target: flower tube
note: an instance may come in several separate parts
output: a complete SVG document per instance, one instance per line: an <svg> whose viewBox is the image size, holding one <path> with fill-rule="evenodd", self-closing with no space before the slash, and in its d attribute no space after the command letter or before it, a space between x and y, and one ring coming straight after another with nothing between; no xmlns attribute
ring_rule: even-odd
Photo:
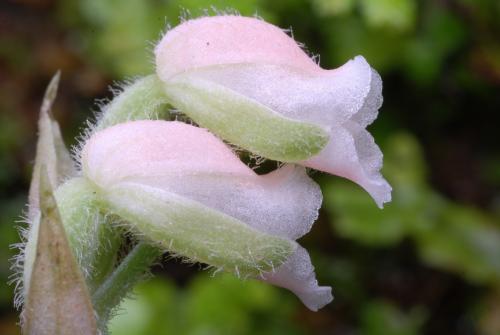
<svg viewBox="0 0 500 335"><path fill-rule="evenodd" d="M332 300L331 287L319 287L315 278L314 270L307 252L294 241L308 232L316 218L322 199L320 189L307 175L302 167L288 165L261 177L240 161L230 148L206 130L178 122L156 121L134 121L113 126L92 135L83 148L81 156L83 175L95 185L96 192L106 211L119 216L128 221L130 229L172 253L190 260L204 263L218 270L230 271L241 277L255 277L292 290L311 310L317 310Z"/></svg>
<svg viewBox="0 0 500 335"><path fill-rule="evenodd" d="M382 102L382 83L380 77L360 55L337 69L325 70L319 67L300 47L293 39L277 27L255 18L236 16L216 16L189 20L166 33L155 49L157 74L163 83L165 93L170 103L200 124L226 140L264 157L285 162L292 162L347 178L359 184L373 197L379 207L390 200L391 187L381 175L382 154L372 137L365 128L375 120Z"/></svg>

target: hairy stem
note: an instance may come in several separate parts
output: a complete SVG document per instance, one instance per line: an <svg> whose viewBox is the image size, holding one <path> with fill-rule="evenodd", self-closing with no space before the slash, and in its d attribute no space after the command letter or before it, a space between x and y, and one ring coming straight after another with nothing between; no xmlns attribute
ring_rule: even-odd
<svg viewBox="0 0 500 335"><path fill-rule="evenodd" d="M98 317L99 329L106 329L106 324L113 310L133 287L136 283L145 278L151 265L161 256L162 251L156 247L145 242L139 242L102 284L92 295L93 305Z"/></svg>

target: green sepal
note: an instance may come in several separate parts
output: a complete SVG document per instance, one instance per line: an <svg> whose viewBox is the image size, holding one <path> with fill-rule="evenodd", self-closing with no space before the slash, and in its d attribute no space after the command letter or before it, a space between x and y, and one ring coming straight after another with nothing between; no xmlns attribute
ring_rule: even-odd
<svg viewBox="0 0 500 335"><path fill-rule="evenodd" d="M129 223L132 230L172 253L194 262L204 263L216 269L232 272L241 277L258 276L265 272L273 271L282 264L295 250L297 246L294 241L257 231L239 220L194 201L163 190L134 183L121 183L100 192L104 206L111 212L121 217Z"/></svg>
<svg viewBox="0 0 500 335"><path fill-rule="evenodd" d="M321 126L284 117L258 102L216 83L192 76L188 73L176 76L164 84L164 90L171 104L190 117L201 126L208 129L222 138L251 152L270 159L288 162L295 162L307 159L319 153L325 146L329 139L329 133L327 129Z"/></svg>
<svg viewBox="0 0 500 335"><path fill-rule="evenodd" d="M120 232L114 226L118 219L102 212L96 194L95 187L86 178L78 177L69 180L60 186L55 193L63 223L66 230L70 245L80 265L91 292L98 287L115 266L122 239Z"/></svg>
<svg viewBox="0 0 500 335"><path fill-rule="evenodd" d="M110 103L103 107L102 113L96 125L94 131L98 131L111 126L124 122L138 120L159 119L164 117L168 112L166 106L168 102L162 88L162 83L156 75L149 75L136 80L131 84L123 88L122 92L113 99Z"/></svg>

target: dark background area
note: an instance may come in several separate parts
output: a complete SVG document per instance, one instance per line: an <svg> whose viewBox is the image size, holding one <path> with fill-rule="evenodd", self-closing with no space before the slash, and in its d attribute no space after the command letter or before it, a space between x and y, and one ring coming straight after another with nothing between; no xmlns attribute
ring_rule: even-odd
<svg viewBox="0 0 500 335"><path fill-rule="evenodd" d="M368 334L378 335L443 334L500 334L500 0L212 0L35 0L1 1L0 11L0 334L18 334L17 313L12 306L14 286L7 284L11 274L9 260L16 252L8 246L19 241L16 229L26 202L37 135L36 124L43 92L52 75L61 68L62 79L54 110L68 144L75 145L75 137L96 108L96 99L111 98L110 84L154 72L152 48L167 24L177 25L179 16L196 17L212 5L219 10L233 8L245 15L257 14L283 28L293 27L294 38L305 43L312 54L320 54L322 68L335 68L360 53L381 73L384 83L384 103L378 120L369 128L385 153L384 174L394 188L393 201L380 211L365 192L352 183L317 173L313 175L325 191L323 210L311 233L300 241L311 253L321 284L333 286L335 301L317 313L310 312L289 292L257 282L242 282L228 275L211 278L207 272L170 260L156 270L158 277L139 286L135 299L127 300L112 326L113 334Z"/></svg>

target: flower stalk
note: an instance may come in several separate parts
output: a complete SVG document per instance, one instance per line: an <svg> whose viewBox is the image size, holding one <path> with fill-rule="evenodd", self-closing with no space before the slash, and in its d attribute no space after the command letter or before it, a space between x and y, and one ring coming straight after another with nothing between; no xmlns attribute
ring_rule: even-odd
<svg viewBox="0 0 500 335"><path fill-rule="evenodd" d="M99 287L93 292L92 298L94 309L98 318L99 329L106 330L108 321L112 315L113 309L125 298L126 294L132 290L136 283L148 277L148 271L151 265L159 259L162 253L160 249L145 242L139 242L127 255Z"/></svg>

